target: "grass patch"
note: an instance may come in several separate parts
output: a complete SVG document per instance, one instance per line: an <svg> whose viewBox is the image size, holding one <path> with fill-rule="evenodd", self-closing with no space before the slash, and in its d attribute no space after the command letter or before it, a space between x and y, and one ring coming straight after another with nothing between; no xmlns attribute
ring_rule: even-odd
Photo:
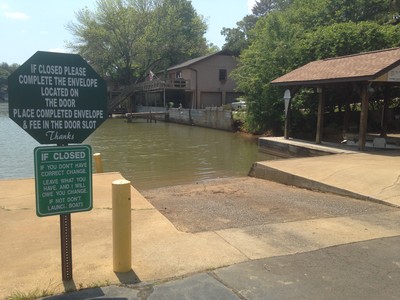
<svg viewBox="0 0 400 300"><path fill-rule="evenodd" d="M98 281L90 283L91 284L84 285L81 283L79 283L79 287L78 290L84 289L99 288L111 285L110 281L108 280L104 280L106 281Z"/></svg>
<svg viewBox="0 0 400 300"><path fill-rule="evenodd" d="M20 291L16 290L9 296L4 299L11 300L32 300L55 295L63 293L56 287L60 286L50 283L48 287L43 289L37 288L31 291L25 292ZM77 288L66 288L65 293L73 292L85 289L99 288L111 285L109 279L104 281L97 281L86 285L82 283L79 283Z"/></svg>
<svg viewBox="0 0 400 300"><path fill-rule="evenodd" d="M57 287L53 285L55 284L50 283L48 287L44 289L42 289L36 288L35 290L26 292L17 291L13 292L10 296L5 299L10 300L30 300L51 296L58 293L57 292Z"/></svg>

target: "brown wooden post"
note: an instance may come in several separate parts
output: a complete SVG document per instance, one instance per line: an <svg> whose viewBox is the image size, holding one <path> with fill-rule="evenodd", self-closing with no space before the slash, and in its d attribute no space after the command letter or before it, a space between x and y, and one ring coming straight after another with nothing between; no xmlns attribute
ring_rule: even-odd
<svg viewBox="0 0 400 300"><path fill-rule="evenodd" d="M360 151L365 151L366 138L367 132L368 111L369 105L369 101L368 84L364 84L361 89L361 111L360 118L359 139L359 145L358 147Z"/></svg>
<svg viewBox="0 0 400 300"><path fill-rule="evenodd" d="M317 127L316 138L316 142L317 144L321 144L323 135L324 119L325 101L325 94L323 88L318 87L317 90L317 91L319 95L318 112Z"/></svg>
<svg viewBox="0 0 400 300"><path fill-rule="evenodd" d="M292 97L290 89L286 90L284 95L285 107L285 116L284 133L284 137L285 139L289 139L290 125L291 106L291 101Z"/></svg>
<svg viewBox="0 0 400 300"><path fill-rule="evenodd" d="M388 114L390 99L390 90L389 88L385 88L383 92L384 101L382 113L381 128L381 132L380 136L383 137L387 137L388 118Z"/></svg>
<svg viewBox="0 0 400 300"><path fill-rule="evenodd" d="M345 100L345 108L343 120L343 137L345 140L346 136L346 135L349 131L349 127L350 109L350 100L351 99L347 98Z"/></svg>

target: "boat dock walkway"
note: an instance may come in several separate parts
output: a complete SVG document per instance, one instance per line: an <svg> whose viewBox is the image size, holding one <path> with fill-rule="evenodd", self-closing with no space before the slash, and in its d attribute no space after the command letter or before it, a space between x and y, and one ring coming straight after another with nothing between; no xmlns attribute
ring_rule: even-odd
<svg viewBox="0 0 400 300"><path fill-rule="evenodd" d="M169 114L169 112L167 111L158 111L154 112L148 111L150 112L140 112L130 113L126 113L125 116L128 120L128 122L135 118L144 118L146 119L148 123L152 123L152 121L157 122L157 117L161 117L168 118Z"/></svg>

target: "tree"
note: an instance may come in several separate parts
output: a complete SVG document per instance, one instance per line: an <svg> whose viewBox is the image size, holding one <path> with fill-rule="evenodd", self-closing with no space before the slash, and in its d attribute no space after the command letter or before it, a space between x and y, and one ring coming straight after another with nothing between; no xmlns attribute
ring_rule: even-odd
<svg viewBox="0 0 400 300"><path fill-rule="evenodd" d="M235 56L239 56L242 51L248 47L250 39L251 32L254 27L259 19L275 11L283 10L288 7L292 0L257 0L252 10L252 14L246 16L241 20L236 23L237 27L233 28L228 28L224 27L220 34L225 36L225 43L222 49L227 49L233 52Z"/></svg>
<svg viewBox="0 0 400 300"><path fill-rule="evenodd" d="M194 9L190 1L182 0L165 0L154 10L151 24L146 28L146 32L144 38L147 44L145 48L146 52L151 51L153 54L152 62L158 62L158 68L163 69L189 59L204 55L208 52L207 42L204 37L207 27L203 18L198 15Z"/></svg>
<svg viewBox="0 0 400 300"><path fill-rule="evenodd" d="M282 14L272 13L266 18L260 19L252 33L252 39L250 47L242 52L238 66L231 75L237 82L238 90L244 93L249 105L247 117L245 124L245 129L254 133L261 133L268 129L273 131L279 134L282 121L283 105L276 99L281 99L283 94L279 89L271 88L270 81L284 73L295 63L296 59L295 48L291 47L301 32L301 28L293 24L287 27Z"/></svg>
<svg viewBox="0 0 400 300"><path fill-rule="evenodd" d="M98 0L95 11L89 11L86 7L76 14L77 22L69 24L68 28L76 37L76 41L69 44L69 47L89 61L102 76L108 76L121 83L126 84L134 82L142 78L148 72L149 68L163 68L169 64L175 63L204 54L208 50L204 34L206 30L206 26L203 20L194 10L190 1L184 0Z"/></svg>
<svg viewBox="0 0 400 300"><path fill-rule="evenodd" d="M240 21L236 23L237 27L235 28L229 28L223 27L220 34L225 36L225 44L223 45L223 49L227 49L233 52L234 56L239 56L242 50L248 47L248 43L249 35L250 30L253 29L258 19L255 15L247 15Z"/></svg>
<svg viewBox="0 0 400 300"><path fill-rule="evenodd" d="M380 0L329 0L327 4L327 14L332 16L332 20L337 23L353 21L354 22L368 21L381 22L386 21L388 16L392 1L388 0L384 1Z"/></svg>
<svg viewBox="0 0 400 300"><path fill-rule="evenodd" d="M250 131L259 133L271 128L277 132L282 128L283 110L282 88L271 87L270 81L300 66L317 59L357 53L364 51L377 50L399 45L400 37L397 26L387 25L391 11L391 1L381 1L377 7L371 8L363 6L375 4L376 0L359 0L353 1L339 0L292 0L283 10L275 10L260 18L249 34L250 39L248 48L243 51L240 57L239 66L232 74L238 85L239 90L243 92L250 103L245 126ZM310 105L309 101L314 98L308 93L303 93L304 99L298 98L299 103L295 103L300 110L302 105ZM341 6L334 6L340 2Z"/></svg>
<svg viewBox="0 0 400 300"><path fill-rule="evenodd" d="M19 66L19 65L15 63L10 65L5 62L4 62L0 64L0 81L1 83L5 83L7 80L8 76L16 70Z"/></svg>
<svg viewBox="0 0 400 300"><path fill-rule="evenodd" d="M4 62L0 64L0 100L5 95L8 83L8 76L14 72L19 66L18 64L14 64L10 65Z"/></svg>
<svg viewBox="0 0 400 300"><path fill-rule="evenodd" d="M299 51L298 56L303 58L304 63L309 61L352 54L356 53L376 50L393 47L400 46L400 28L396 26L383 26L373 22L364 21L357 23L353 22L337 23L327 26L318 27L313 31L307 32L298 43L299 47Z"/></svg>
<svg viewBox="0 0 400 300"><path fill-rule="evenodd" d="M289 6L292 1L290 0L257 0L255 3L254 7L252 9L252 13L257 17L261 17L267 15L267 14L276 10L282 10Z"/></svg>

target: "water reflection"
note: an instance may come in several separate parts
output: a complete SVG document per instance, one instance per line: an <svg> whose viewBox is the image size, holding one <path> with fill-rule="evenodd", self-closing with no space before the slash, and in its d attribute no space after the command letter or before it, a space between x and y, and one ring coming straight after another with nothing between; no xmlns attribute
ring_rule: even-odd
<svg viewBox="0 0 400 300"><path fill-rule="evenodd" d="M269 159L266 155L257 152L256 141L238 134L203 128L161 122L149 124L144 120L128 123L120 119L111 119L106 122L85 141L93 147L93 151L102 153L105 171L119 171L139 189L142 189L179 184L220 177L237 176L246 176L254 161Z"/></svg>
<svg viewBox="0 0 400 300"><path fill-rule="evenodd" d="M256 140L239 134L203 128L160 122L148 124L144 119L129 124L123 119L109 119L84 142L91 145L94 153L99 151L102 155L105 172L115 171L120 172L139 190L164 186L188 183L206 179L234 176L246 176L254 161L270 159L270 157L257 151ZM33 148L40 145L6 116L7 109L5 104L0 104L0 154L2 158L0 168L0 178L14 178L33 177Z"/></svg>
<svg viewBox="0 0 400 300"><path fill-rule="evenodd" d="M33 177L34 171L33 172L34 165L33 150L35 147L40 145L15 123L10 119L8 117L8 105L0 102L0 179L11 178L29 178Z"/></svg>

